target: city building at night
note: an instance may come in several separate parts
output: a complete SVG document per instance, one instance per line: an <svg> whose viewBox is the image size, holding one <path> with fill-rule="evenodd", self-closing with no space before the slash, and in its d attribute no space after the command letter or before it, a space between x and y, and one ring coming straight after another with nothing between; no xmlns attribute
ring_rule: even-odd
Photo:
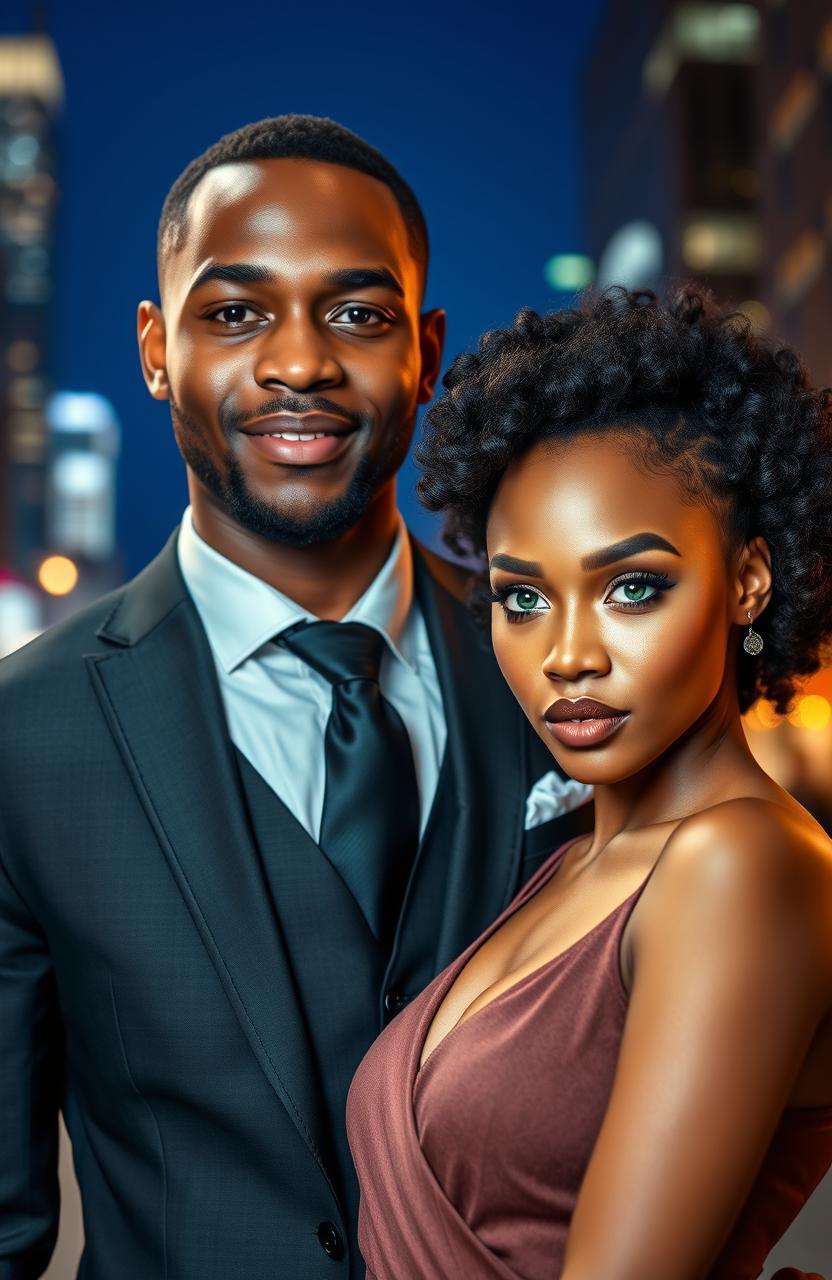
<svg viewBox="0 0 832 1280"><path fill-rule="evenodd" d="M50 314L54 276L53 245L57 199L55 122L64 95L61 71L53 43L44 35L0 39L0 653L7 653L45 628L119 583L122 569L115 543L115 483L121 433L112 404L96 393L52 392L49 351Z"/></svg>
<svg viewBox="0 0 832 1280"><path fill-rule="evenodd" d="M64 96L61 71L53 43L43 35L0 39L0 514L0 565L32 581L46 546L48 439L45 406L49 388L48 330L53 271L53 238L57 195L54 130L55 116Z"/></svg>
<svg viewBox="0 0 832 1280"><path fill-rule="evenodd" d="M832 102L832 10L827 0L802 0L799 4L767 0L760 5L761 31L758 83L758 117L761 231L765 250L762 261L762 289L774 331L798 349L817 383L832 385L832 346L828 335L832 312Z"/></svg>
<svg viewBox="0 0 832 1280"><path fill-rule="evenodd" d="M757 318L761 249L755 162L754 76L760 41L760 17L754 5L743 3L694 3L669 0L648 0L635 6L625 0L612 0L598 33L584 80L585 225L599 287L615 283L658 287L664 281L694 277Z"/></svg>

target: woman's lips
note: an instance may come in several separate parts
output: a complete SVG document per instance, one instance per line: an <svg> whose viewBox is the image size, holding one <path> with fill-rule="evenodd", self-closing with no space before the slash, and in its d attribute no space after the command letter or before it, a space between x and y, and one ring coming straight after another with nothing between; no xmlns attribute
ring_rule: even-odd
<svg viewBox="0 0 832 1280"><path fill-rule="evenodd" d="M348 419L320 413L312 413L305 415L277 414L253 422L241 432L256 451L270 461L287 465L313 466L332 462L346 451L357 430Z"/></svg>
<svg viewBox="0 0 832 1280"><path fill-rule="evenodd" d="M560 699L550 706L544 714L544 719L547 729L559 742L572 747L588 747L597 745L611 736L628 717L629 713L609 706L594 699L585 698L574 701Z"/></svg>

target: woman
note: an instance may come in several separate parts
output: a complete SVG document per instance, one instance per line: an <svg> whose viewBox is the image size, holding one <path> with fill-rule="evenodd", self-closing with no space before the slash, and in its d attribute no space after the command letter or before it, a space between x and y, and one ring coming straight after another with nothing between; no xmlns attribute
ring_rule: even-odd
<svg viewBox="0 0 832 1280"><path fill-rule="evenodd" d="M512 329L485 334L476 353L458 357L429 419L421 492L429 507L446 511L450 546L489 554L493 646L503 673L536 730L569 775L596 788L596 828L555 852L501 917L391 1024L363 1061L351 1089L347 1125L363 1192L359 1236L370 1276L380 1280L435 1280L439 1277L573 1280L750 1280L832 1161L832 844L811 816L761 770L748 751L739 715L762 693L784 711L800 676L816 670L832 629L832 408L827 394L812 391L793 353L766 348L741 319L721 316L693 290L662 307L651 294L614 290L573 312L520 314Z"/></svg>

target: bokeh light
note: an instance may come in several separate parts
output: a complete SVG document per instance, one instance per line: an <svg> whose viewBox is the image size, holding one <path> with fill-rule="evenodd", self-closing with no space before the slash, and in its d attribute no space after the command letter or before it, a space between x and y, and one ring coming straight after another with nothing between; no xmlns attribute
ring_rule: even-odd
<svg viewBox="0 0 832 1280"><path fill-rule="evenodd" d="M826 698L817 694L809 694L798 699L795 706L788 717L790 723L799 728L816 730L825 728L829 723L832 716L832 707Z"/></svg>
<svg viewBox="0 0 832 1280"><path fill-rule="evenodd" d="M50 595L61 596L69 594L77 584L78 578L78 569L74 562L67 557L59 555L47 556L41 564L38 573L38 580L42 588Z"/></svg>
<svg viewBox="0 0 832 1280"><path fill-rule="evenodd" d="M772 703L760 698L749 710L744 717L748 727L757 731L765 731L775 728L782 723L783 717L779 716Z"/></svg>
<svg viewBox="0 0 832 1280"><path fill-rule="evenodd" d="M544 276L548 284L556 291L571 292L582 289L592 282L594 275L594 265L591 259L583 254L558 254L549 259L544 268Z"/></svg>

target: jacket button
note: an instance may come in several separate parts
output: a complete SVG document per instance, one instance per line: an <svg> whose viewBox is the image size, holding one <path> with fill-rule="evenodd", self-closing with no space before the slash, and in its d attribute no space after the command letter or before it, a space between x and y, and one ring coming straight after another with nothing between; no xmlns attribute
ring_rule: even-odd
<svg viewBox="0 0 832 1280"><path fill-rule="evenodd" d="M334 1260L341 1260L344 1256L344 1244L340 1233L335 1225L329 1221L324 1221L317 1227L317 1237L325 1253Z"/></svg>
<svg viewBox="0 0 832 1280"><path fill-rule="evenodd" d="M385 1009L389 1012L395 1014L401 1011L410 1002L410 996L394 990L391 990L386 993L384 1000Z"/></svg>

